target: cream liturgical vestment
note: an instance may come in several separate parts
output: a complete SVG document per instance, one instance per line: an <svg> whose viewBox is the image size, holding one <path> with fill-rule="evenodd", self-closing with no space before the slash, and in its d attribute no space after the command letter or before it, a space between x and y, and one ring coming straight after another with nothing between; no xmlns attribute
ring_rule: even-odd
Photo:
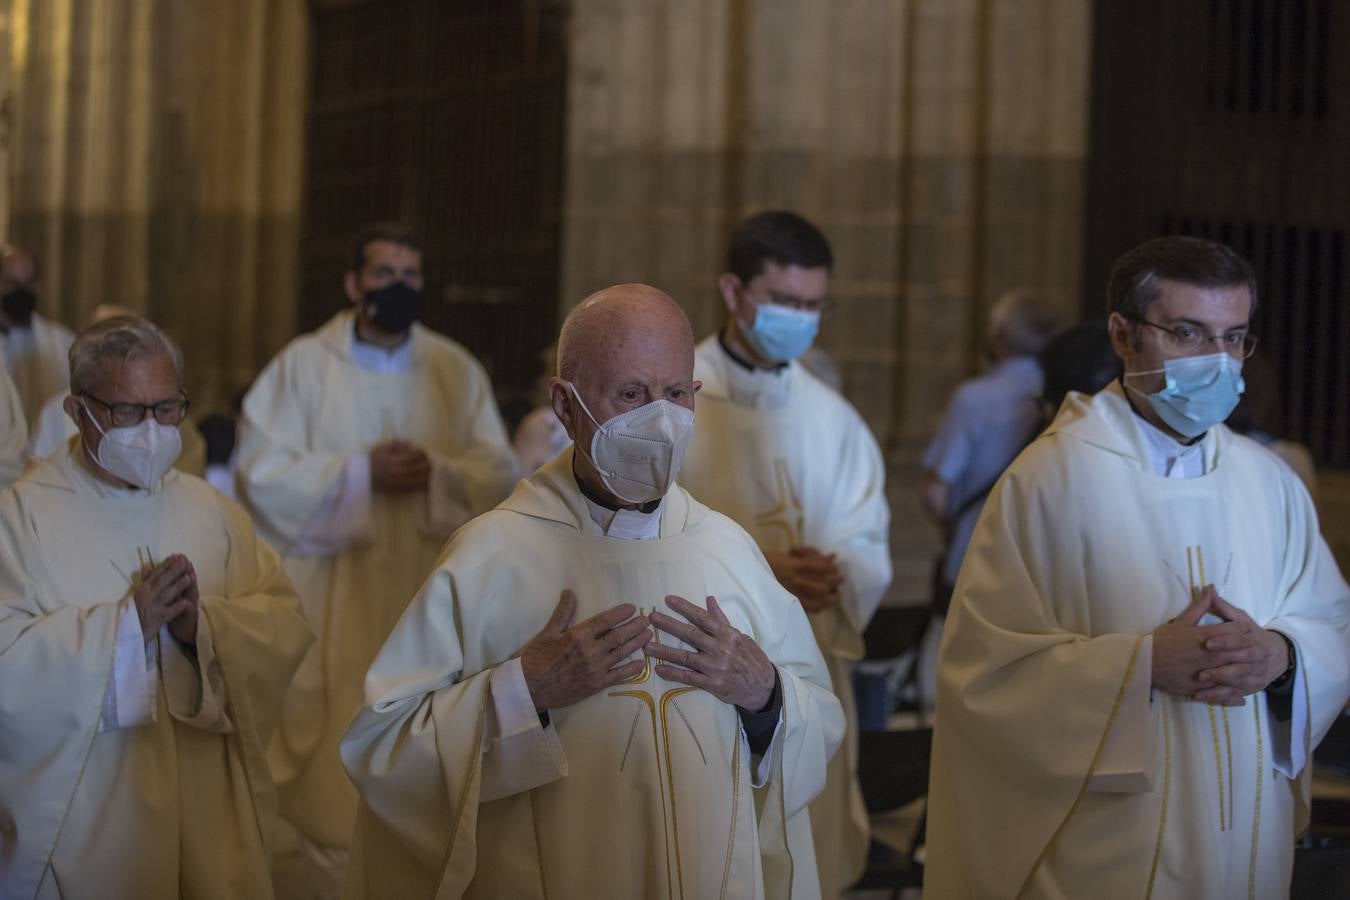
<svg viewBox="0 0 1350 900"><path fill-rule="evenodd" d="M1189 479L1154 475L1143 427L1116 384L1090 398L1072 393L1051 428L1022 454L994 488L974 535L958 582L942 648L930 805L925 893L944 898L1031 897L1041 898L1124 897L1217 900L1282 898L1289 888L1295 834L1307 824L1310 755L1350 693L1350 594L1320 534L1312 504L1297 477L1265 449L1219 425L1203 437L1204 474ZM1150 690L1153 630L1181 612L1200 588L1207 584L1262 626L1284 633L1295 643L1298 666L1291 698L1255 693L1240 707L1223 709Z"/></svg>
<svg viewBox="0 0 1350 900"><path fill-rule="evenodd" d="M679 482L709 506L729 516L748 531L763 551L784 551L803 544L835 557L845 581L838 607L808 617L849 724L845 745L832 759L825 789L809 810L823 893L836 897L856 881L865 867L869 830L867 814L857 783L857 730L850 664L863 654L862 635L891 579L883 461L874 437L851 405L794 361L775 371L750 370L731 358L715 336L700 343L696 355L696 377L704 383L697 400L698 422Z"/></svg>
<svg viewBox="0 0 1350 900"><path fill-rule="evenodd" d="M663 499L658 539L620 540L599 535L573 476L570 448L525 480L501 506L462 529L386 644L366 679L366 704L342 743L343 759L362 796L345 897L628 898L813 897L819 892L812 860L788 855L785 820L804 807L823 787L827 761L842 738L843 718L803 612L776 581L745 531L674 486ZM545 624L564 588L576 593L578 622L624 601L651 612L672 593L699 603L714 595L735 627L753 638L778 668L783 715L765 756L753 758L736 709L703 691L664 680L651 664L632 680L550 713L546 728L531 712L528 727L506 726L493 675Z"/></svg>
<svg viewBox="0 0 1350 900"><path fill-rule="evenodd" d="M416 324L409 340L377 365L367 359L374 348L354 344L354 316L346 311L317 332L296 339L266 367L245 399L237 455L237 488L263 535L280 549L318 639L292 685L272 751L285 816L312 842L333 848L348 845L357 798L337 756L338 741L361 704L361 680L402 611L432 569L449 535L472 516L490 509L507 494L515 480L515 464L485 372L461 346ZM398 438L419 446L432 460L431 485L427 492L390 495L371 491L368 454L376 444Z"/></svg>
<svg viewBox="0 0 1350 900"><path fill-rule="evenodd" d="M286 686L312 638L275 552L257 538L245 512L200 480L171 471L154 490L121 490L103 483L63 450L31 466L22 479L0 494L0 896L7 900L74 898L153 899L271 897L270 844L276 816L275 794L265 752ZM194 655L167 632L143 637L130 590L140 564L182 553L192 562L201 594ZM133 680L114 663L127 653L141 664Z"/></svg>
<svg viewBox="0 0 1350 900"><path fill-rule="evenodd" d="M27 460L27 433L26 422L21 400L10 378L4 371L0 371L0 487L4 487L17 479L22 473Z"/></svg>
<svg viewBox="0 0 1350 900"><path fill-rule="evenodd" d="M70 330L35 313L28 327L13 327L0 337L0 353L21 397L26 420L32 430L43 404L54 394L68 390L69 365L68 352L75 338Z"/></svg>

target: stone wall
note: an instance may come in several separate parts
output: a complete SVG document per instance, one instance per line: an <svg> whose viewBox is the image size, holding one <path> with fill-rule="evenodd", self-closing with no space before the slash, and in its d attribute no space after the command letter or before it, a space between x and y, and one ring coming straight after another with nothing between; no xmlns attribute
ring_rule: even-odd
<svg viewBox="0 0 1350 900"><path fill-rule="evenodd" d="M977 369L986 309L1001 292L1016 285L1038 285L1067 316L1078 311L1089 77L1090 3L1082 0L573 0L565 210L562 308L604 285L627 280L653 281L684 303L700 335L716 329L721 313L714 285L729 229L744 215L769 207L793 207L818 223L831 239L838 258L832 293L841 304L824 326L822 341L845 373L845 390L880 438L888 455L897 577L889 602L921 601L937 541L916 503L917 460L954 386Z"/></svg>
<svg viewBox="0 0 1350 900"><path fill-rule="evenodd" d="M165 0L0 0L7 29L8 238L33 248L42 261L41 307L69 324L80 325L97 303L116 302L143 312L174 333L186 349L190 390L200 410L226 402L294 332L308 18L302 0L240 0L182 3Z"/></svg>

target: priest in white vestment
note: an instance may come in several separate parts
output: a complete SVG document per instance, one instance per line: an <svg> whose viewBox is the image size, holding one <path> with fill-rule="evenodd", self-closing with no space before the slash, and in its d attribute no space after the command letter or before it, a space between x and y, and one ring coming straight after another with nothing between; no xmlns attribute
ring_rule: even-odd
<svg viewBox="0 0 1350 900"><path fill-rule="evenodd" d="M31 432L44 402L54 395L65 392L68 385L68 352L74 337L67 328L35 312L38 301L38 271L36 261L30 253L14 245L5 245L0 251L0 356L21 397L26 421Z"/></svg>
<svg viewBox="0 0 1350 900"><path fill-rule="evenodd" d="M177 349L152 325L138 318L109 319L80 337L72 351L70 415L80 420L80 437L47 459L34 462L20 480L0 494L0 899L15 900L266 898L272 895L270 864L277 801L265 753L285 689L312 638L277 554L257 538L246 513L203 482L170 469L186 404Z"/></svg>
<svg viewBox="0 0 1350 900"><path fill-rule="evenodd" d="M422 257L417 237L395 226L378 225L360 232L344 288L355 309L338 314L318 331L296 339L265 368L244 400L236 467L238 494L263 535L280 550L318 637L290 691L272 752L285 818L300 830L322 894L335 894L356 808L356 794L341 768L337 743L360 705L362 677L406 605L433 568L446 539L459 525L503 500L516 480L515 463L485 371L463 347L417 324L422 298Z"/></svg>
<svg viewBox="0 0 1350 900"><path fill-rule="evenodd" d="M21 400L7 372L0 371L0 487L4 487L17 479L22 473L28 457L27 448L27 430Z"/></svg>
<svg viewBox="0 0 1350 900"><path fill-rule="evenodd" d="M1267 450L1221 425L1242 391L1240 369L1255 340L1247 333L1257 294L1250 264L1214 242L1174 237L1147 242L1117 260L1109 287L1111 340L1125 367L1123 378L1093 397L1070 393L1053 425L1018 458L996 486L979 521L959 578L942 648L930 804L925 894L945 898L1275 898L1288 896L1295 836L1307 826L1311 753L1350 694L1350 592L1318 530L1317 516L1299 479Z"/></svg>
<svg viewBox="0 0 1350 900"><path fill-rule="evenodd" d="M891 579L884 464L876 440L851 404L808 371L798 359L812 345L827 298L833 256L823 235L810 223L791 212L765 212L746 220L731 237L727 265L718 285L729 314L721 332L704 340L696 350L695 375L703 384L699 397L699 419L680 483L708 506L731 517L752 535L780 583L797 597L806 611L848 723L844 748L832 758L826 788L809 809L823 896L838 897L857 881L865 867L870 828L857 777L857 719L852 682L852 663L863 656L862 635Z"/></svg>
<svg viewBox="0 0 1350 900"><path fill-rule="evenodd" d="M808 829L789 838L798 814L824 785L827 761L842 739L843 717L802 608L777 582L748 534L674 484L694 421L693 339L687 319L668 296L644 285L620 285L584 300L564 324L552 405L576 443L524 481L504 503L459 531L379 655L366 680L366 704L342 743L343 759L362 796L345 897L423 896L493 898L743 898L820 896Z"/></svg>

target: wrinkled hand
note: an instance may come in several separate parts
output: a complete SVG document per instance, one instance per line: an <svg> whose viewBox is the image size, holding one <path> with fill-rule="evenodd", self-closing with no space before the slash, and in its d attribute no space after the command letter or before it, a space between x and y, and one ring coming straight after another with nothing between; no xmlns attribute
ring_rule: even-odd
<svg viewBox="0 0 1350 900"><path fill-rule="evenodd" d="M519 655L525 680L536 709L541 712L570 705L641 673L644 660L622 661L645 646L653 637L646 615L633 616L637 607L628 603L617 605L569 628L577 608L575 593L564 589L550 619L543 629L523 647Z"/></svg>
<svg viewBox="0 0 1350 900"><path fill-rule="evenodd" d="M776 677L776 668L752 639L734 628L713 596L706 597L707 609L703 610L683 598L674 595L666 597L667 605L687 621L682 621L660 612L653 612L649 618L656 628L677 638L696 649L688 650L654 642L647 646L646 654L666 662L656 666L657 673L666 679L704 689L719 699L752 713L763 709L771 697Z"/></svg>
<svg viewBox="0 0 1350 900"><path fill-rule="evenodd" d="M1178 617L1153 631L1152 687L1171 694L1223 706L1242 706L1244 695L1263 688L1284 669L1276 669L1270 679L1249 692L1223 679L1242 679L1244 684L1251 684L1251 666L1263 671L1269 668L1272 654L1278 659L1286 654L1282 639L1257 627L1245 614L1223 601L1209 584ZM1229 621L1202 627L1197 623L1209 611ZM1279 643L1280 654L1273 654L1267 636Z"/></svg>
<svg viewBox="0 0 1350 900"><path fill-rule="evenodd" d="M839 589L845 580L839 570L834 554L824 554L814 548L798 545L787 552L767 551L765 556L776 578L782 586L799 599L804 609L811 614L819 613L840 603Z"/></svg>
<svg viewBox="0 0 1350 900"><path fill-rule="evenodd" d="M158 632L163 625L168 624L174 637L188 646L195 646L199 599L196 575L191 562L183 555L174 555L156 565L143 567L139 572L138 582L133 592L143 634L148 639Z"/></svg>
<svg viewBox="0 0 1350 900"><path fill-rule="evenodd" d="M376 445L370 452L371 482L373 490L380 493L407 493L425 490L428 485L431 467L430 460L424 451L412 444L401 440L391 440Z"/></svg>

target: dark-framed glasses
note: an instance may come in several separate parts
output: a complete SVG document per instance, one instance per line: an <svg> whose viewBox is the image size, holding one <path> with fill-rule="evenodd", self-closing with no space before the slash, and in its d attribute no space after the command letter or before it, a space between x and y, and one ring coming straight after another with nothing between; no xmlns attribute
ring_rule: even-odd
<svg viewBox="0 0 1350 900"><path fill-rule="evenodd" d="M1164 333L1163 341L1168 348L1178 353L1190 355L1205 349L1211 344L1215 344L1223 351L1237 358L1246 359L1254 353L1258 341L1257 337L1244 331L1237 331L1224 335L1211 335L1197 325L1184 323L1176 326L1165 326L1148 320L1142 317L1129 317L1131 321L1147 325Z"/></svg>
<svg viewBox="0 0 1350 900"><path fill-rule="evenodd" d="M160 401L154 404L144 404L125 402L109 403L85 392L82 396L107 410L114 427L124 428L138 426L150 413L159 424L170 426L181 425L191 401L184 397Z"/></svg>

